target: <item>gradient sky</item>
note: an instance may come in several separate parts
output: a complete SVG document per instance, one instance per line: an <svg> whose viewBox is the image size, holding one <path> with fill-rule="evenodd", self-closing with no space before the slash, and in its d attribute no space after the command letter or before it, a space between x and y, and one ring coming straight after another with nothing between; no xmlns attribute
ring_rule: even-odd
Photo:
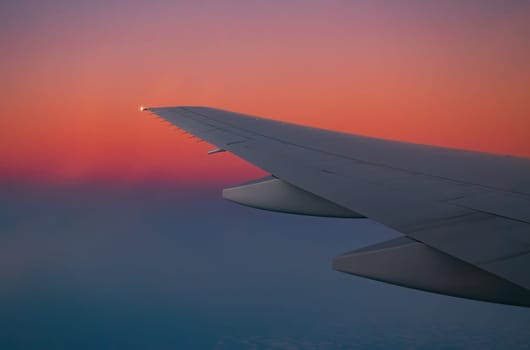
<svg viewBox="0 0 530 350"><path fill-rule="evenodd" d="M98 0L88 1L2 0L0 8L0 349L397 349L510 349L527 348L530 335L530 314L527 309L453 298L389 285L331 271L331 258L337 254L394 237L397 233L369 220L346 220L282 215L238 206L221 200L220 189L264 174L228 153L206 156L211 146L189 138L137 108L141 105L204 105L358 134L530 157L530 3L526 1L459 0L281 1L183 1Z"/></svg>
<svg viewBox="0 0 530 350"><path fill-rule="evenodd" d="M526 308L472 301L409 289L331 271L331 258L337 254L397 236L394 231L369 221L296 216L267 212L235 205L221 199L216 191L186 191L152 187L127 189L98 185L44 188L40 185L0 187L0 348L8 350L86 350L176 349L193 350L354 350L469 349L507 350L527 349L530 336L530 310Z"/></svg>
<svg viewBox="0 0 530 350"><path fill-rule="evenodd" d="M235 181L256 176L261 172L227 154L210 157L204 155L210 146L189 139L137 110L139 105L205 105L310 125L373 136L530 157L530 5L527 1L457 0L443 1L235 1L148 1L112 0L88 2L19 0L0 2L0 92L3 110L0 119L0 180L70 183L89 182L164 182L189 185L229 178Z"/></svg>

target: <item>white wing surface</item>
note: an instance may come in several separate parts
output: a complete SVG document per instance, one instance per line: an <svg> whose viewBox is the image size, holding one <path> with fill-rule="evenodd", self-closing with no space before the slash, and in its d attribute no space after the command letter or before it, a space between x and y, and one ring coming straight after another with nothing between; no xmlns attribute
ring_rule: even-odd
<svg viewBox="0 0 530 350"><path fill-rule="evenodd" d="M228 151L270 173L271 177L225 190L224 196L239 203L263 209L301 214L346 217L367 217L403 233L401 238L338 256L334 260L334 268L341 271L404 286L467 298L530 307L530 159L496 155L379 139L312 128L205 107L148 108L153 113L182 129L218 147L217 151Z"/></svg>

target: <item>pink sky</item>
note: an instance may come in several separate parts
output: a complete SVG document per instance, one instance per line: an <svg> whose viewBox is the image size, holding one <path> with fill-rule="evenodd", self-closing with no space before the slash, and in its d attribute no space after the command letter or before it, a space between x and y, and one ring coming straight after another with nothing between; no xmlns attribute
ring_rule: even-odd
<svg viewBox="0 0 530 350"><path fill-rule="evenodd" d="M209 146L181 135L137 110L139 105L204 105L353 133L460 148L530 157L530 6L522 1L414 1L302 2L254 3L250 1L205 1L192 4L164 1L114 1L84 5L63 1L47 2L21 1L0 5L2 55L0 61L2 112L0 119L0 178L66 182L101 181L165 181L188 184L199 181L213 182L223 178L245 179L261 173L230 155L205 156Z"/></svg>

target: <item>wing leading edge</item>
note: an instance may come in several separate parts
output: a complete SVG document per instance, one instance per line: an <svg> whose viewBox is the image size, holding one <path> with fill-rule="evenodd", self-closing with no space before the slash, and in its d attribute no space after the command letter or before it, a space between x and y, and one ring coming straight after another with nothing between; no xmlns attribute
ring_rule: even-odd
<svg viewBox="0 0 530 350"><path fill-rule="evenodd" d="M468 298L530 307L530 159L509 157L378 139L312 128L205 107L148 108L148 110L180 128L218 147L217 152L226 150L272 174L274 180L258 181L259 186L244 184L228 191L229 195L236 196L240 203L264 209L319 216L320 211L343 217L368 217L404 234L408 241L392 242L389 246L371 248L338 256L334 261L334 268L341 271L408 287Z"/></svg>

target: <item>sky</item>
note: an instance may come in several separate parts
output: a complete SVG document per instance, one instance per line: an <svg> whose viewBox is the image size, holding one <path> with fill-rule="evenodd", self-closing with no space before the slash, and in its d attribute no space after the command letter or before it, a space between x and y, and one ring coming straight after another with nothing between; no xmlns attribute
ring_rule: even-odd
<svg viewBox="0 0 530 350"><path fill-rule="evenodd" d="M190 191L157 187L131 187L76 185L44 188L40 185L1 188L0 201L0 349L39 349L94 349L284 350L489 349L527 349L530 336L530 310L526 308L473 301L408 289L332 271L331 260L335 255L397 236L395 232L370 221L308 217L267 212L236 205L222 200L214 190Z"/></svg>
<svg viewBox="0 0 530 350"><path fill-rule="evenodd" d="M530 338L530 313L524 308L453 298L385 284L332 271L333 256L394 237L397 233L372 221L305 217L265 212L239 206L221 199L221 189L265 175L262 171L225 152L210 157L205 153L214 147L182 134L138 108L142 106L203 105L344 132L530 158L530 2L502 0L242 1L97 0L89 1L3 0L0 4L0 343L2 349L436 349L525 349Z"/></svg>
<svg viewBox="0 0 530 350"><path fill-rule="evenodd" d="M209 148L138 112L138 106L204 105L330 129L392 139L530 157L530 4L526 1L429 1L289 1L273 2L251 1L38 1L2 1L0 5L0 67L2 112L0 120L0 179L47 183L127 183L216 184L217 179L245 180L262 173L228 155L216 158L204 155Z"/></svg>

